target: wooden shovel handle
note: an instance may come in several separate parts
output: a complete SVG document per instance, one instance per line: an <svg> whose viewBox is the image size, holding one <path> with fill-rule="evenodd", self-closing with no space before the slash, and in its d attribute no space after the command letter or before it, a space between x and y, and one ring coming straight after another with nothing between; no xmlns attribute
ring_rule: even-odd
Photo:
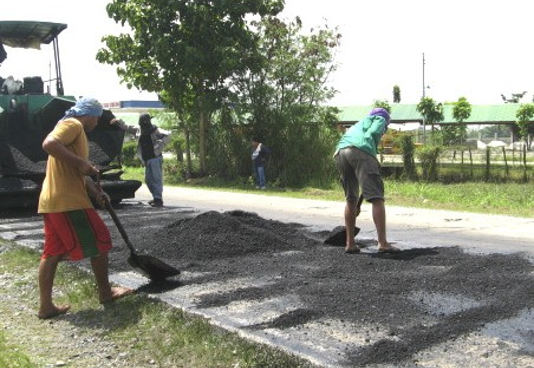
<svg viewBox="0 0 534 368"><path fill-rule="evenodd" d="M136 255L136 251L133 245L130 241L128 236L125 230L115 212L107 196L104 196L104 204L106 209L110 215L112 219L120 233L124 241L128 247L132 255ZM100 174L96 174L96 184L99 190L103 190L100 183Z"/></svg>

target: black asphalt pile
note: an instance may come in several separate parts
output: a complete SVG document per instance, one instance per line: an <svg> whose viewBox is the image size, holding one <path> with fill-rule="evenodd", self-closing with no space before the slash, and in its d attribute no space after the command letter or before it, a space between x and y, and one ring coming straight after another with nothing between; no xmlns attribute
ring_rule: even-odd
<svg viewBox="0 0 534 368"><path fill-rule="evenodd" d="M2 161L6 167L6 172L17 172L23 174L44 174L46 169L46 160L34 161L25 154L18 149L10 145L6 145L8 152L6 152L6 156L2 158Z"/></svg>
<svg viewBox="0 0 534 368"><path fill-rule="evenodd" d="M34 161L26 154L22 152L18 149L10 145L6 145L7 152L3 153L2 162L5 171L11 174L16 173L23 175L26 174L35 174L44 175L46 171L46 159L42 160ZM90 159L94 164L101 166L108 165L117 155L117 151L120 149L121 145L111 138L102 135L97 142L89 141ZM40 155L44 157L44 152Z"/></svg>
<svg viewBox="0 0 534 368"><path fill-rule="evenodd" d="M228 282L230 286L235 279L269 280L261 286L243 286L242 282L235 287L203 294L196 302L200 308L223 307L233 303L269 300L289 295L298 297L302 305L276 318L247 328L254 329L277 328L298 328L306 322L324 323L329 320L341 321L356 334L368 336L368 343L363 347L347 350L346 361L347 366L387 363L402 366L409 363L415 354L456 338L474 333L491 323L513 317L534 305L534 266L522 254L491 254L487 255L466 253L459 248L422 248L406 249L399 254L377 254L375 244L364 248L360 254L345 254L342 247L327 246L322 243L328 234L309 234L303 226L263 219L255 214L239 211L221 213L207 212L194 217L189 214L158 215L158 210L151 216L135 216L135 210L125 208L120 215L128 213L126 228L143 252L156 256L169 264L195 276L182 279L176 287ZM114 269L128 269L125 247L118 244L117 233L113 230L115 245L111 263ZM377 333L383 333L386 337L375 339Z"/></svg>
<svg viewBox="0 0 534 368"><path fill-rule="evenodd" d="M117 153L118 146L112 141L104 143L102 142L97 143L89 141L90 154L89 156L91 162L98 166L106 166L116 157Z"/></svg>
<svg viewBox="0 0 534 368"><path fill-rule="evenodd" d="M0 192L8 192L13 191L18 192L22 192L26 190L30 190L34 191L38 188L35 182L31 180L16 178L6 177L8 178L1 178L0 183Z"/></svg>
<svg viewBox="0 0 534 368"><path fill-rule="evenodd" d="M243 211L233 211L222 213L210 211L191 219L183 219L164 227L157 235L159 245L165 246L166 251L161 253L166 257L184 256L191 260L217 260L223 258L246 255L252 253L268 253L309 248L317 245L315 241L300 235L298 230L302 225L285 223L263 219L256 214Z"/></svg>

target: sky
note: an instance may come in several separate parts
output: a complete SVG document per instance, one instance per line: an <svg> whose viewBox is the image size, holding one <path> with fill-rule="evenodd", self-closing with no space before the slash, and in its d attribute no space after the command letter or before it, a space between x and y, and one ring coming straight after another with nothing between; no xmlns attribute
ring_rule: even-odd
<svg viewBox="0 0 534 368"><path fill-rule="evenodd" d="M531 13L526 0L447 0L384 0L362 1L340 0L287 0L282 16L289 20L299 15L306 30L326 25L331 28L337 27L342 36L340 45L335 54L334 62L338 64L338 70L332 74L328 83L339 92L329 104L342 107L354 105L371 104L376 100L393 101L393 86L399 85L402 103L418 103L424 94L438 102L453 102L464 96L471 104L498 104L503 102L501 93L510 98L513 93L528 92L522 102L532 102L534 93L534 49L532 45L532 26ZM118 34L123 30L108 17L105 8L108 0L77 1L73 0L19 0L8 7L3 7L0 20L34 20L67 23L69 27L59 36L59 43L63 81L66 94L77 96L93 96L104 102L127 100L156 100L156 94L126 88L117 77L114 66L99 64L94 57L101 46L101 37L108 34ZM5 48L9 56L0 67L0 77L11 76L21 80L29 76L42 76L44 80L49 79L50 65L53 61L52 46L46 46L40 51ZM29 63L37 59L40 63Z"/></svg>

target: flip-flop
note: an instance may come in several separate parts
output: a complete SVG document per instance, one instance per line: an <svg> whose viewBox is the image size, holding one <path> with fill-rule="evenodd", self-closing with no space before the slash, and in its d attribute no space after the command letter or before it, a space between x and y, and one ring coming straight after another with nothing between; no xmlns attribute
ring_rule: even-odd
<svg viewBox="0 0 534 368"><path fill-rule="evenodd" d="M401 251L402 250L398 248L393 246L389 246L388 248L382 249L378 249L378 253L387 253L391 254L400 253Z"/></svg>
<svg viewBox="0 0 534 368"><path fill-rule="evenodd" d="M41 319L46 320L44 319L49 319L65 314L70 310L71 306L69 305L63 305L65 306L55 307L57 308L53 311L45 315L38 315L38 318Z"/></svg>
<svg viewBox="0 0 534 368"><path fill-rule="evenodd" d="M359 247L355 246L354 248L349 249L345 249L345 253L350 254L356 254L361 252L359 251L361 251Z"/></svg>

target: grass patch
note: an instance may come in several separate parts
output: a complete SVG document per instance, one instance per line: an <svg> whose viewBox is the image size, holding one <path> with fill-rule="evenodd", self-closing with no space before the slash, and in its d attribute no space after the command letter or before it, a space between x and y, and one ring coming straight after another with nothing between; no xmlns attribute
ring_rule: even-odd
<svg viewBox="0 0 534 368"><path fill-rule="evenodd" d="M11 345L6 343L6 337L4 332L0 331L0 368L36 368L36 366L31 362L29 357L25 354L19 351L21 347Z"/></svg>
<svg viewBox="0 0 534 368"><path fill-rule="evenodd" d="M469 212L488 214L506 215L530 218L534 217L534 183L503 183L481 182L442 184L438 183L413 182L390 179L385 179L386 202L387 206L397 206ZM265 191L260 192L264 195L273 195L286 197L336 201L344 201L344 196L340 185L336 183L327 188L286 188L270 187ZM251 186L242 182L224 181L218 178L206 177L207 178L196 179L180 184L179 186L247 193L260 193ZM138 168L125 170L125 178L131 179L139 176Z"/></svg>
<svg viewBox="0 0 534 368"><path fill-rule="evenodd" d="M437 183L411 183L391 181L386 181L386 195L388 199L388 204L400 206L470 212L486 214L496 214L523 217L534 217L532 209L534 205L534 193L532 184L502 183L471 183L449 184L445 185Z"/></svg>
<svg viewBox="0 0 534 368"><path fill-rule="evenodd" d="M26 368L49 365L59 361L68 362L68 366L87 368L96 366L93 354L80 354L80 344L74 344L71 334L84 339L83 346L86 350L92 341L104 342L106 346L112 346L115 352L122 352L127 360L126 366L186 367L191 368L218 367L271 368L279 367L298 368L314 367L311 363L270 347L253 343L211 325L206 320L191 315L141 294L122 299L104 307L98 303L93 276L70 263L61 263L57 271L54 295L56 303L68 303L73 306L66 318L52 322L40 321L35 317L38 304L37 271L39 254L35 251L20 247L3 240L0 244L0 294L9 296L9 300L0 301L1 315L17 317L3 319L0 323L0 368ZM39 343L35 344L35 336L39 337ZM117 359L112 353L106 353Z"/></svg>

